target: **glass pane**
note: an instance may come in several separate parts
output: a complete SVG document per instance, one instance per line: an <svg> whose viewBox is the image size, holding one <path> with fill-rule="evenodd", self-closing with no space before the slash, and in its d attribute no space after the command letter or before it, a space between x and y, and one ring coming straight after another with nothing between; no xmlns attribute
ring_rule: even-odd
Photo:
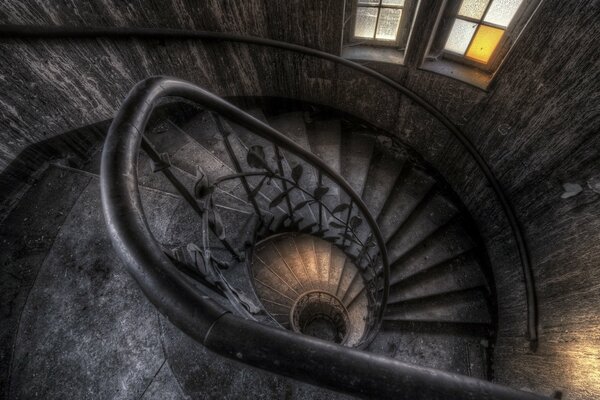
<svg viewBox="0 0 600 400"><path fill-rule="evenodd" d="M502 29L481 25L477 31L466 55L468 57L483 63L487 63L502 37L504 32Z"/></svg>
<svg viewBox="0 0 600 400"><path fill-rule="evenodd" d="M405 0L382 0L382 4L385 5L391 5L400 6L404 6L404 4Z"/></svg>
<svg viewBox="0 0 600 400"><path fill-rule="evenodd" d="M493 1L485 17L485 21L499 26L508 27L512 19L523 0L493 0Z"/></svg>
<svg viewBox="0 0 600 400"><path fill-rule="evenodd" d="M379 0L359 0L359 6L360 4L371 5L379 5Z"/></svg>
<svg viewBox="0 0 600 400"><path fill-rule="evenodd" d="M459 11L459 15L468 17L476 19L481 19L486 8L490 0L463 0Z"/></svg>
<svg viewBox="0 0 600 400"><path fill-rule="evenodd" d="M357 10L355 30L355 36L365 38L373 38L374 36L377 18L378 9L373 7L358 7Z"/></svg>
<svg viewBox="0 0 600 400"><path fill-rule="evenodd" d="M477 24L472 22L464 21L466 20L456 19L452 28L449 36L444 48L449 51L463 55L465 52L469 44L477 26Z"/></svg>
<svg viewBox="0 0 600 400"><path fill-rule="evenodd" d="M402 12L402 9L381 8L379 20L378 24L377 29L376 39L387 40L395 40L397 35L398 29L399 24Z"/></svg>

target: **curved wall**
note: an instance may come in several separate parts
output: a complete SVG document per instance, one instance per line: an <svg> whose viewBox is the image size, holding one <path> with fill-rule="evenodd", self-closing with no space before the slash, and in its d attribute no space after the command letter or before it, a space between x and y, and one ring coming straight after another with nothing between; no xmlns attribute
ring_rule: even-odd
<svg viewBox="0 0 600 400"><path fill-rule="evenodd" d="M598 233L600 229L600 144L598 106L600 64L594 42L600 35L600 12L595 1L567 2L546 0L487 92L410 66L373 65L428 99L461 127L484 156L503 185L525 229L533 263L540 314L540 338L538 352L531 351L526 340L526 308L520 263L506 221L490 188L471 159L441 125L389 88L346 68L304 56L253 46L200 41L76 39L30 40L0 39L0 168L4 168L24 147L69 130L111 118L131 86L147 76L161 74L185 78L221 95L290 97L327 105L358 116L391 133L392 138L412 146L443 175L468 208L482 233L493 265L498 293L500 330L494 362L496 379L517 388L529 388L546 394L561 389L572 398L600 397L600 278ZM54 1L52 6L37 0L29 2L10 1L0 4L0 23L161 27L237 32L284 40L339 54L344 9L343 0L278 1L274 0L209 1L200 8L193 0L146 1L142 7L124 2L97 0L75 6L68 0ZM563 200L562 183L579 183L584 190L577 195Z"/></svg>

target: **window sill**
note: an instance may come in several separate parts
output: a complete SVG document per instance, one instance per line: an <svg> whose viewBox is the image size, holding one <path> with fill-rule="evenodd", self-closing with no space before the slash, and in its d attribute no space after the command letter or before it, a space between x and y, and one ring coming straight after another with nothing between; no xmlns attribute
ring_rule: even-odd
<svg viewBox="0 0 600 400"><path fill-rule="evenodd" d="M422 65L420 69L432 72L452 78L466 83L470 85L486 91L493 77L493 74L482 71L476 68L471 67L455 62L444 59L432 61L426 60Z"/></svg>
<svg viewBox="0 0 600 400"><path fill-rule="evenodd" d="M355 61L374 61L393 64L404 64L404 52L393 48L377 47L375 46L359 45L354 46L345 46L342 50L342 57L348 59Z"/></svg>

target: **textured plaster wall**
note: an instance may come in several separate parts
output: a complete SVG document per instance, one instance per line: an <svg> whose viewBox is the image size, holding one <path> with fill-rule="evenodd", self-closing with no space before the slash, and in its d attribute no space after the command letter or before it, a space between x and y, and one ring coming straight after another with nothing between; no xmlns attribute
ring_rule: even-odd
<svg viewBox="0 0 600 400"><path fill-rule="evenodd" d="M134 83L150 75L163 74L184 78L223 95L267 95L291 97L329 105L356 115L392 133L393 137L414 147L449 181L477 222L493 262L499 298L500 329L495 358L497 380L546 393L561 389L571 398L600 398L600 269L597 264L600 259L600 190L597 186L600 175L599 60L597 45L600 35L600 7L596 0L566 2L546 0L514 49L488 92L409 66L373 65L431 101L465 131L487 160L507 192L524 227L533 260L540 315L540 340L538 352L532 354L526 342L524 290L518 257L505 219L478 168L443 127L406 99L381 84L345 68L303 56L252 46L194 41L122 40L0 40L0 170L28 145L75 128L110 118ZM339 54L343 17L343 1L285 1L265 0L197 2L188 0L129 2L98 0L83 3L61 0L53 1L8 1L0 4L0 23L26 24L133 26L202 29L244 33L285 40ZM580 183L583 192L563 200L563 182ZM418 15L416 27L424 26L426 16Z"/></svg>

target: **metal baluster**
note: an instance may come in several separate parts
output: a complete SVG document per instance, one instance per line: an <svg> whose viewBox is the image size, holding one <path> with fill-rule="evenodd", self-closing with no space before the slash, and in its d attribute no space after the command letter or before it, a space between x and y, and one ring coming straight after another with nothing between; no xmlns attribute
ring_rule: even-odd
<svg viewBox="0 0 600 400"><path fill-rule="evenodd" d="M158 152L153 147L150 141L144 136L142 137L141 148L143 149L153 162L161 166L159 169L175 188L179 194L183 197L196 213L202 218L204 211L197 202L195 198L176 177L170 169L170 165L163 160ZM238 261L242 261L244 259L239 252L225 239L220 239L221 242L225 247Z"/></svg>
<svg viewBox="0 0 600 400"><path fill-rule="evenodd" d="M223 138L225 145L226 149L231 160L237 173L242 173L244 172L238 159L229 141L230 131L224 127L221 118L218 114L212 113L217 125L217 129ZM265 222L264 221L262 212L256 201L255 196L251 195L251 190L248 182L246 178L242 176L240 179L248 197L261 221Z"/></svg>
<svg viewBox="0 0 600 400"><path fill-rule="evenodd" d="M323 231L323 206L322 199L318 199L319 205L319 231ZM321 187L323 179L321 170L318 170L318 187Z"/></svg>
<svg viewBox="0 0 600 400"><path fill-rule="evenodd" d="M352 210L354 203L352 199L351 198L349 205L348 213L347 216L345 224L345 229L343 237L343 239L341 247L344 248L346 240L347 240L346 237L348 235L349 225L349 221L351 217L352 211Z"/></svg>
<svg viewBox="0 0 600 400"><path fill-rule="evenodd" d="M277 162L279 172L280 176L284 176L282 157L278 146L273 145ZM290 197L289 195L285 197L288 209L288 214L290 218L292 224L295 223L295 218L293 212L293 208ZM284 192L288 192L288 185L286 181L282 180Z"/></svg>

